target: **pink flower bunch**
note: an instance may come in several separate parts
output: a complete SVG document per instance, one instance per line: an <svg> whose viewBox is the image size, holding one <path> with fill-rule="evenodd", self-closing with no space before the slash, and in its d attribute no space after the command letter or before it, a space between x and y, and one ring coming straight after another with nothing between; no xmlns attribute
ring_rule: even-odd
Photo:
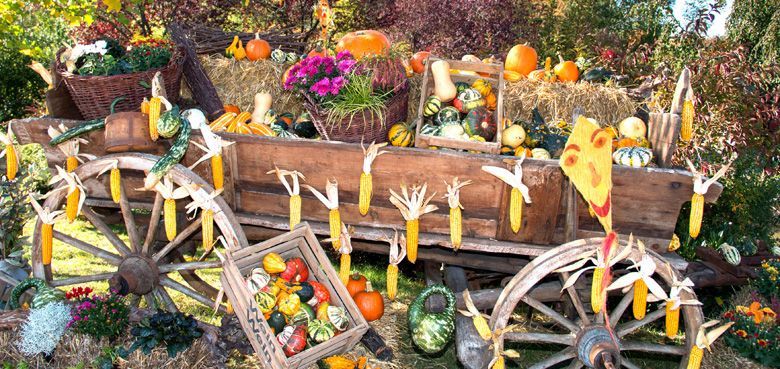
<svg viewBox="0 0 780 369"><path fill-rule="evenodd" d="M325 57L317 55L305 58L290 69L288 76L284 83L284 88L288 90L295 88L299 89L303 93L315 95L321 97L325 97L329 95L334 96L338 95L341 90L348 82L348 76L350 73L357 72L357 62L348 51L342 51L334 57L325 56Z"/></svg>

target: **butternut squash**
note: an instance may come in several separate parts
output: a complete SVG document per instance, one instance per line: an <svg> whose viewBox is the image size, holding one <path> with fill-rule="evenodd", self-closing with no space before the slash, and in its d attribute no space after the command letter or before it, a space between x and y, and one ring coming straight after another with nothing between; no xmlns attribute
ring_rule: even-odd
<svg viewBox="0 0 780 369"><path fill-rule="evenodd" d="M272 102L272 97L270 93L264 92L260 92L255 95L254 100L254 109L251 118L251 123L264 123L266 113L270 110Z"/></svg>
<svg viewBox="0 0 780 369"><path fill-rule="evenodd" d="M450 66L448 62L441 60L434 62L431 66L431 71L433 75L434 83L434 94L443 102L450 102L456 97L457 91L455 86L450 76Z"/></svg>

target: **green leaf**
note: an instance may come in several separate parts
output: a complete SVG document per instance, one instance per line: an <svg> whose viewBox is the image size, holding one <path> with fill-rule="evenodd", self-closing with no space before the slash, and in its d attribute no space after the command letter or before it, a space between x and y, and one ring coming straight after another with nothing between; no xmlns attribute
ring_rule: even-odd
<svg viewBox="0 0 780 369"><path fill-rule="evenodd" d="M139 80L139 85L145 88L150 89L151 87L149 83L143 80L141 80L140 82Z"/></svg>

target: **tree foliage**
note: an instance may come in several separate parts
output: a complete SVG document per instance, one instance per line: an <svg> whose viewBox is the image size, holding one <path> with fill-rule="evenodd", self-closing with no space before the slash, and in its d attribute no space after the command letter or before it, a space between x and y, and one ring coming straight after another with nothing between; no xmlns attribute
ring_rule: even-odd
<svg viewBox="0 0 780 369"><path fill-rule="evenodd" d="M728 22L728 37L732 40L751 48L751 57L756 61L767 63L780 63L780 0L735 0Z"/></svg>

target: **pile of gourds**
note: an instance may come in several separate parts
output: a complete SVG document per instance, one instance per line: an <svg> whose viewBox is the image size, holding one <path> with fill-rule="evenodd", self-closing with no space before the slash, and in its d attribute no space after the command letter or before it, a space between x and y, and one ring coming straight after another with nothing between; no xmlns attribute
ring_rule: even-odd
<svg viewBox="0 0 780 369"><path fill-rule="evenodd" d="M324 284L314 280L309 280L309 268L301 258L295 257L284 260L278 253L269 253L264 256L261 265L252 270L246 280L248 291L252 293L259 310L263 313L266 321L288 357L298 354L308 348L327 341L340 332L346 331L350 325L350 319L345 309L340 306L331 305L330 293Z"/></svg>
<svg viewBox="0 0 780 369"><path fill-rule="evenodd" d="M290 112L277 113L271 108L272 98L270 94L262 92L255 95L253 112L241 111L239 107L234 105L224 105L225 113L211 122L209 126L213 132L222 132L244 134L253 134L261 136L276 136L286 138L306 138L313 139L318 136L316 128L308 113L303 113L297 118Z"/></svg>
<svg viewBox="0 0 780 369"><path fill-rule="evenodd" d="M617 131L612 127L607 128L613 137L613 160L615 164L636 167L645 167L652 161L653 155L647 136L647 130L645 122L641 119L637 117L628 117L619 123Z"/></svg>

